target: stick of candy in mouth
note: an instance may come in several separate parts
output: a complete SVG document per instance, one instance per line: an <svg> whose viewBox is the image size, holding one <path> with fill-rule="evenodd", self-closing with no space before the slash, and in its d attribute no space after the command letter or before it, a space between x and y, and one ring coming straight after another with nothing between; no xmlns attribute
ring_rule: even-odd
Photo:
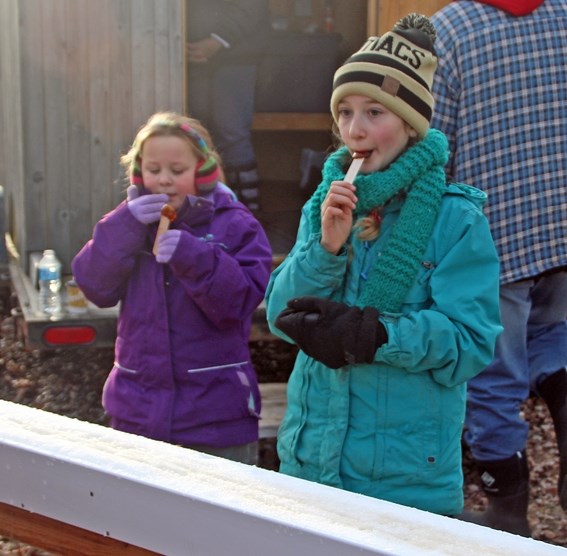
<svg viewBox="0 0 567 556"><path fill-rule="evenodd" d="M361 151L359 152L354 152L352 156L353 159L349 168L345 176L344 181L352 184L354 181L365 159L369 157L372 151Z"/></svg>
<svg viewBox="0 0 567 556"><path fill-rule="evenodd" d="M157 254L157 250L159 239L164 232L168 230L170 223L176 219L176 212L174 208L170 205L164 204L161 210L161 214L156 235L152 252L155 256Z"/></svg>

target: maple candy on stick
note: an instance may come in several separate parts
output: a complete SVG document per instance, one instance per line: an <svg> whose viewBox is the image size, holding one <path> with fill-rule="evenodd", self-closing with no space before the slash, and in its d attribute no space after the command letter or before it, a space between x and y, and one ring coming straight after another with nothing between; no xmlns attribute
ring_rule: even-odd
<svg viewBox="0 0 567 556"><path fill-rule="evenodd" d="M170 223L174 221L176 217L176 211L172 206L168 204L164 204L161 210L161 214L156 235L152 252L155 256L157 254L157 250L159 239L164 232L168 230Z"/></svg>
<svg viewBox="0 0 567 556"><path fill-rule="evenodd" d="M352 184L354 181L365 159L369 157L372 151L355 151L352 155L352 161L350 166L345 176L344 181Z"/></svg>

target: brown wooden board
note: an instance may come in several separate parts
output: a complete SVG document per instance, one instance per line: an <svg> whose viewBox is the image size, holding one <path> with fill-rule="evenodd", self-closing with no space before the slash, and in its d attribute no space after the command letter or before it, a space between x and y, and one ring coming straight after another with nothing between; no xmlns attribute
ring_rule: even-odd
<svg viewBox="0 0 567 556"><path fill-rule="evenodd" d="M29 544L35 547L55 553L67 556L106 556L110 554L117 556L125 555L130 556L151 556L157 553L80 528L19 508L0 502L0 534L12 539Z"/></svg>

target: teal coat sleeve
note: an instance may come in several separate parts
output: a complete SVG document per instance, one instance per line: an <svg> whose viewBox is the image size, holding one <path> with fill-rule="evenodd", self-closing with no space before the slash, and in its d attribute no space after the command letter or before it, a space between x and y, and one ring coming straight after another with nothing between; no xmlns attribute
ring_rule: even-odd
<svg viewBox="0 0 567 556"><path fill-rule="evenodd" d="M458 196L444 204L437 226L434 243L430 245L426 258L431 268L420 277L406 300L408 309L403 315L386 317L389 342L377 352L376 361L403 368L412 373L430 372L436 382L449 387L463 383L479 373L492 359L496 340L501 331L499 308L499 262L486 217L472 203L463 211ZM420 294L426 301L420 306L411 309L412 296L419 301Z"/></svg>
<svg viewBox="0 0 567 556"><path fill-rule="evenodd" d="M295 245L286 258L274 271L271 276L266 293L266 302L267 318L270 329L274 334L290 342L292 341L275 327L274 323L277 316L286 306L288 300L301 296L310 295L329 298L341 291L347 267L347 256L345 252L336 256L329 253L320 245L321 233L311 233L308 222L309 202L303 207Z"/></svg>

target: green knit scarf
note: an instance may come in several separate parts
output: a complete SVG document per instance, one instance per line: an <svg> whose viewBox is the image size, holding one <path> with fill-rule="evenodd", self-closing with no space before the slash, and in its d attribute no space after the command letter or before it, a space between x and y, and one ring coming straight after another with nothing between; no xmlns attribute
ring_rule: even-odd
<svg viewBox="0 0 567 556"><path fill-rule="evenodd" d="M444 167L448 159L448 143L444 133L431 128L424 138L406 151L385 170L358 176L355 180L358 201L354 216L355 220L368 214L371 210L384 204L398 193L405 192L406 198L388 241L376 261L356 303L361 307L372 306L383 312L399 312L409 289L413 283L437 218L443 195L446 190ZM345 175L345 163L350 163L350 155L346 147L342 147L328 158L323 169L323 180L313 195L311 201L310 223L313 231L319 231L321 227L321 205L326 196L332 181L343 180Z"/></svg>

